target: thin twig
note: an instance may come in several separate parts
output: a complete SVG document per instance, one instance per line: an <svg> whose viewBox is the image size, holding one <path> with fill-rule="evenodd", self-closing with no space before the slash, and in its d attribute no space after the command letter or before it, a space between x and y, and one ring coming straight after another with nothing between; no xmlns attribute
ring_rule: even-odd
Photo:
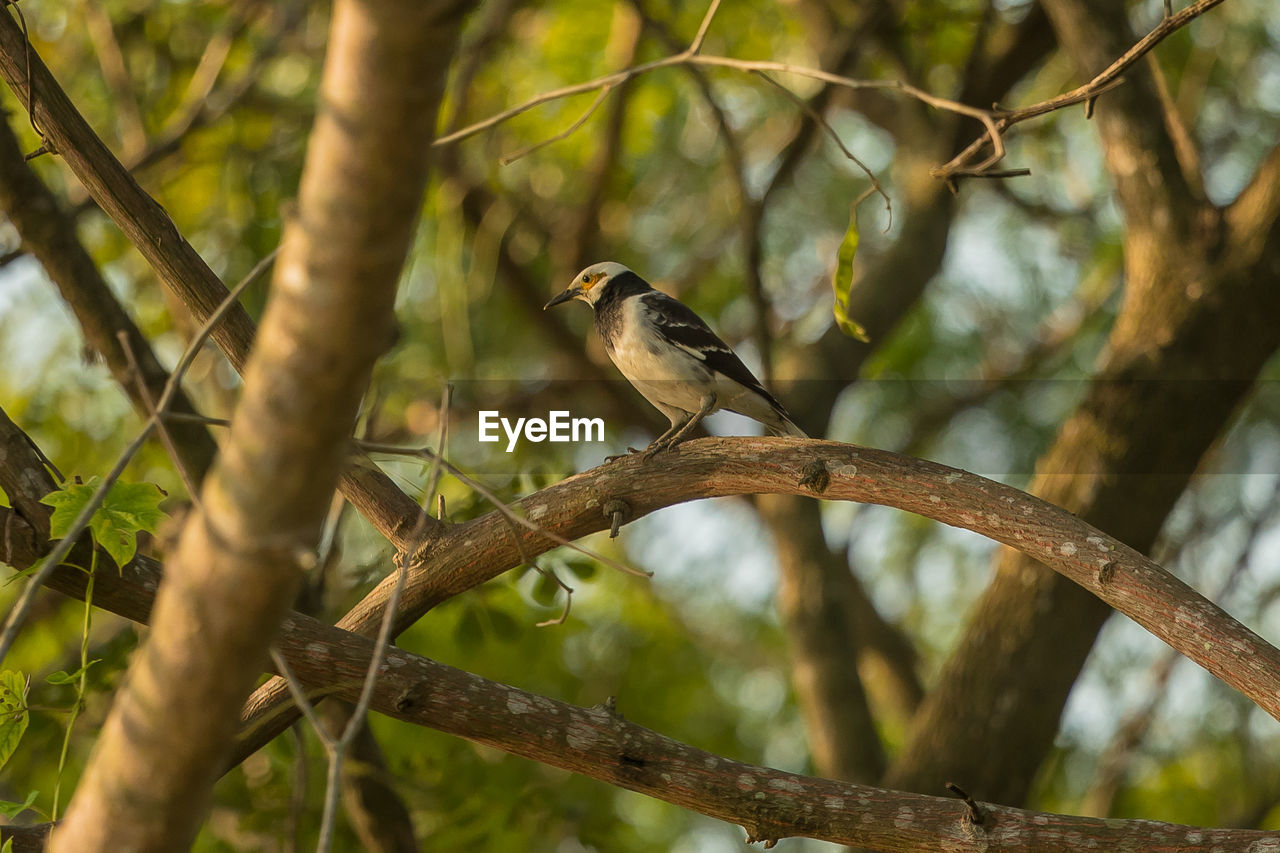
<svg viewBox="0 0 1280 853"><path fill-rule="evenodd" d="M545 627L561 625L567 622L571 609L574 590L561 580L554 570L542 566L536 562L530 563L539 573L548 578L566 592L565 605L560 615L556 618L542 621L535 623L535 627Z"/></svg>
<svg viewBox="0 0 1280 853"><path fill-rule="evenodd" d="M525 147L500 158L500 164L506 166L542 148L563 140L574 133L583 126L604 102L615 87L611 85L606 85L601 90L593 102L576 121L567 128L551 137Z"/></svg>
<svg viewBox="0 0 1280 853"><path fill-rule="evenodd" d="M331 849L342 769L346 753L363 725L371 703L376 680L391 641L392 628L407 575L408 560L402 554L396 566L397 578L387 603L361 693L355 708L340 737L330 748L330 764L317 853L327 853Z"/></svg>
<svg viewBox="0 0 1280 853"><path fill-rule="evenodd" d="M1176 14L1166 15L1156 27L1126 51L1107 68L1085 84L1071 91L1026 107L1000 113L999 123L1001 132L1017 123L1082 102L1086 103L1086 117L1091 116L1093 103L1101 95L1123 83L1122 74L1166 37L1224 0L1198 0ZM985 136L976 140L946 164L931 171L937 177L973 176L972 172L981 167L968 168L964 165L988 143Z"/></svg>
<svg viewBox="0 0 1280 853"><path fill-rule="evenodd" d="M509 506L483 485L467 475L446 459L441 458L441 465L452 475L477 492L488 501L506 518L557 543L597 560L614 569L638 577L651 578L653 573L633 568L577 544L513 512ZM429 448L411 448L373 442L357 442L357 446L364 451L402 455L431 457L433 453Z"/></svg>
<svg viewBox="0 0 1280 853"><path fill-rule="evenodd" d="M34 152L25 156L24 160L28 161L39 155L52 150L51 144L36 121L34 110L34 87L32 83L32 47L29 36L28 28L24 13L18 4L17 0L0 0L0 5L12 7L17 16L18 23L22 33L24 45L26 81L26 110L31 127L41 139L41 146Z"/></svg>
<svg viewBox="0 0 1280 853"><path fill-rule="evenodd" d="M839 135L826 119L806 101L764 72L757 70L756 74L779 89L827 133L839 148L845 157L857 165L869 179L876 193L882 197L885 203L888 221L885 227L886 232L891 229L893 213L891 199L872 170L846 147Z"/></svg>
<svg viewBox="0 0 1280 853"><path fill-rule="evenodd" d="M713 19L720 5L721 0L712 0L706 13L705 13L698 30L688 49L688 53L692 55L698 54L700 51Z"/></svg>
<svg viewBox="0 0 1280 853"><path fill-rule="evenodd" d="M386 605L359 698L339 737L335 740L320 724L312 707L308 717L328 752L329 762L317 853L328 853L332 846L343 767L347 752L364 725L379 671L392 640L393 626L408 573L408 566L412 557L408 551L400 551L395 560L396 581ZM408 541L415 542L425 528L429 514L427 510L438 486L450 412L452 386L446 385L442 395L437 448L416 525ZM289 687L295 698L305 700L300 685L290 682ZM278 653L273 648L273 656L280 657Z"/></svg>
<svg viewBox="0 0 1280 853"><path fill-rule="evenodd" d="M294 701L301 711L304 717L311 726L326 749L330 748L333 742L332 737L317 716L313 704L308 697L305 688L292 672L285 658L274 644L269 650L270 656L277 671L285 682Z"/></svg>
<svg viewBox="0 0 1280 853"><path fill-rule="evenodd" d="M157 417L159 410L155 401L151 394L133 349L128 330L121 329L116 333L130 371L148 415L155 421L155 428L164 447L179 474L194 506L199 510L201 506L197 485L189 470L183 462L173 438L162 417Z"/></svg>
<svg viewBox="0 0 1280 853"><path fill-rule="evenodd" d="M967 818L974 824L980 826L984 823L984 818L981 809L975 800L964 790L954 783L948 782L945 785L946 789L954 795L962 800L968 809Z"/></svg>
<svg viewBox="0 0 1280 853"><path fill-rule="evenodd" d="M551 570L540 565L535 558L530 557L515 525L516 516L494 495L461 473L444 458L449 408L452 386L446 386L441 407L441 424L435 453L421 449L415 450L412 455L428 455L432 460L432 467L423 501L424 507L428 505L435 494L440 475L446 466L457 477L467 483L495 506L502 513L522 562L549 579L566 592L566 604L560 616L556 619L536 623L537 628L567 622L574 590L566 584ZM441 494L439 514L443 521L443 496ZM385 444L378 449L387 449ZM373 446L364 442L365 447Z"/></svg>
<svg viewBox="0 0 1280 853"><path fill-rule="evenodd" d="M432 503L437 491L443 469L441 463L445 455L448 435L448 427L453 388L451 384L446 384L442 394L441 404L439 410L440 423L436 445L437 449L430 471L424 496L421 503L425 513Z"/></svg>

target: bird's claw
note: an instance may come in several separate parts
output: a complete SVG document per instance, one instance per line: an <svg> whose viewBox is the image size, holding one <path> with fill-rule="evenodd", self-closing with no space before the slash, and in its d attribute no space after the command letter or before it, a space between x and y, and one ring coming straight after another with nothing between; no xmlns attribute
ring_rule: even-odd
<svg viewBox="0 0 1280 853"><path fill-rule="evenodd" d="M634 448L628 447L626 453L606 456L605 461L610 462L615 461L640 452L640 451Z"/></svg>
<svg viewBox="0 0 1280 853"><path fill-rule="evenodd" d="M675 451L680 442L672 442L668 441L660 444L655 443L646 448L642 457L642 461L648 461L661 452L666 451Z"/></svg>

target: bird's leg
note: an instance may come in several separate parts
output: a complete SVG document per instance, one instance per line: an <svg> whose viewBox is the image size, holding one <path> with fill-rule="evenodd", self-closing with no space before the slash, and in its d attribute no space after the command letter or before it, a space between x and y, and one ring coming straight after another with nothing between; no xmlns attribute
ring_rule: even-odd
<svg viewBox="0 0 1280 853"><path fill-rule="evenodd" d="M654 442L646 452L646 459L650 458L658 452L665 449L671 449L684 440L691 431L714 409L717 401L715 393L708 393L701 401L699 411L690 416L681 424L675 425L662 437Z"/></svg>
<svg viewBox="0 0 1280 853"><path fill-rule="evenodd" d="M669 446L670 438L684 427L693 416L691 413L680 411L678 419L673 419L670 428L655 439L645 448L643 457L646 461L651 458L657 453Z"/></svg>
<svg viewBox="0 0 1280 853"><path fill-rule="evenodd" d="M609 455L605 457L605 462L611 462L625 457L634 454L642 452L634 448L628 447L627 452L623 454Z"/></svg>

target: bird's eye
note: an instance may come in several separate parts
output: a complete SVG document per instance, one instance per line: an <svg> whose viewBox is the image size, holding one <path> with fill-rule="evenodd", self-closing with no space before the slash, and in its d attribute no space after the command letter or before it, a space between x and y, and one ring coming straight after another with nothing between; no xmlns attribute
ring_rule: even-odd
<svg viewBox="0 0 1280 853"><path fill-rule="evenodd" d="M588 274L583 274L582 279L583 283L590 283L592 277Z"/></svg>

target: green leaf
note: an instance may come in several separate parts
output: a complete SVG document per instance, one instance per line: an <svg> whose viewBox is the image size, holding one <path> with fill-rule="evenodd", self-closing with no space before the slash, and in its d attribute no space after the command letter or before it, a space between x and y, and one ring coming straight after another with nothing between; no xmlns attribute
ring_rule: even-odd
<svg viewBox="0 0 1280 853"><path fill-rule="evenodd" d="M101 661L101 659L95 659L90 661L84 666L71 673L60 670L45 677L45 681L49 684L54 685L60 685L71 684L77 682L82 674L95 664Z"/></svg>
<svg viewBox="0 0 1280 853"><path fill-rule="evenodd" d="M126 565L136 553L136 534L141 531L154 532L166 515L158 506L165 495L156 485L148 483L125 484L117 482L112 485L91 518L89 526L95 542L105 550L120 567ZM94 477L86 483L69 485L42 498L42 502L55 508L50 520L52 538L64 538L72 532L71 527L77 516L90 501L100 482L100 478Z"/></svg>
<svg viewBox="0 0 1280 853"><path fill-rule="evenodd" d="M20 813L31 807L31 806L39 795L39 791L32 791L27 796L24 802L19 802L0 800L0 814L9 819L13 819ZM0 847L0 853L7 853L12 850L12 845L13 839L10 838L5 841L4 847Z"/></svg>
<svg viewBox="0 0 1280 853"><path fill-rule="evenodd" d="M27 728L28 723L27 698L28 681L20 671L6 670L0 673L0 766L4 765L16 750Z"/></svg>
<svg viewBox="0 0 1280 853"><path fill-rule="evenodd" d="M853 263L859 246L860 238L856 215L856 208L851 208L850 222L838 252L836 268L833 278L834 298L833 312L838 327L846 334L863 342L871 342L864 328L848 316L848 301L853 278Z"/></svg>

